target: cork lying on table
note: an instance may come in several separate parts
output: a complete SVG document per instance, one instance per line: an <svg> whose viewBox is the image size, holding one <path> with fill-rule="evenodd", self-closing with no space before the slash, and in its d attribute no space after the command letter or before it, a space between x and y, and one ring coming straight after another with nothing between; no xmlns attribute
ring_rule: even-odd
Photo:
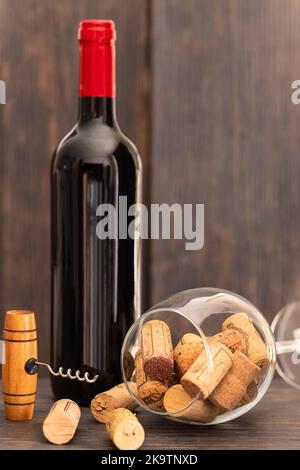
<svg viewBox="0 0 300 470"><path fill-rule="evenodd" d="M125 384L122 383L116 386L105 392L98 394L94 398L91 402L91 411L95 419L101 423L105 423L109 420L111 411L118 408L126 408L130 410L134 409L138 406L136 402L130 394ZM137 384L134 382L129 382L128 385L132 391L135 396L137 393Z"/></svg>
<svg viewBox="0 0 300 470"><path fill-rule="evenodd" d="M213 405L213 404L206 400L196 400L192 402L193 400L187 392L183 389L182 385L178 384L171 387L166 393L164 397L164 407L166 411L175 417L181 417L182 419L200 422L205 423L213 421L216 417L218 413L218 408ZM185 407L187 407L183 411L178 411Z"/></svg>
<svg viewBox="0 0 300 470"><path fill-rule="evenodd" d="M43 433L46 439L51 443L60 445L68 443L74 436L80 419L81 414L79 406L73 401L69 399L61 399L54 403L43 423Z"/></svg>
<svg viewBox="0 0 300 470"><path fill-rule="evenodd" d="M198 357L181 379L181 383L184 389L193 397L198 396L199 399L205 400L222 380L232 366L232 358L233 356L230 350L224 345L216 341L210 343L211 356L213 361L212 368L210 370L207 360L206 350L204 350Z"/></svg>
<svg viewBox="0 0 300 470"><path fill-rule="evenodd" d="M135 450L139 448L143 444L145 436L143 427L134 414L130 410L122 408L117 409L112 411L109 421L107 421L106 426L106 430L112 441L117 448L121 450Z"/></svg>
<svg viewBox="0 0 300 470"><path fill-rule="evenodd" d="M148 408L153 409L161 408L163 404L163 399L164 395L167 390L167 385L162 381L148 379L146 375L143 366L143 360L141 351L138 351L135 358L136 381L137 389L137 396Z"/></svg>
<svg viewBox="0 0 300 470"><path fill-rule="evenodd" d="M173 371L173 350L170 330L168 326L165 322L158 320L151 320L144 324L141 331L141 347L145 374L152 380L163 380L169 377Z"/></svg>
<svg viewBox="0 0 300 470"><path fill-rule="evenodd" d="M232 366L226 375L208 397L210 401L222 411L229 411L235 408L245 395L249 385L260 373L260 368L247 358L244 354L237 350L233 355Z"/></svg>
<svg viewBox="0 0 300 470"><path fill-rule="evenodd" d="M268 364L269 361L267 348L263 340L258 332L255 328L250 318L246 314L242 313L237 313L229 317L223 322L222 329L224 331L227 329L235 330L241 332L245 337L247 345L246 352L247 357L258 366L264 369Z"/></svg>

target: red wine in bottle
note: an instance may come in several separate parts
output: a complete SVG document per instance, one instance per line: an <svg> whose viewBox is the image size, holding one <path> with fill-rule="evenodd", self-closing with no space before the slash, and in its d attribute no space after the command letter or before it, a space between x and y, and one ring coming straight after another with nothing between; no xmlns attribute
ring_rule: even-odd
<svg viewBox="0 0 300 470"><path fill-rule="evenodd" d="M51 171L52 205L51 289L52 331L52 365L56 370L60 367L74 371L79 370L81 376L88 371L90 378L99 373L97 381L93 384L51 376L52 388L56 399L67 397L82 405L88 405L95 394L107 389L121 380L120 367L120 352L123 338L131 324L140 313L140 242L136 218L120 212L120 197L127 197L127 207L139 203L141 194L141 161L135 145L123 134L117 123L115 107L115 27L113 21L83 20L79 28L80 60L79 110L78 120L74 127L58 146L54 154ZM96 209L106 203L116 209L115 227L106 238L97 234L97 226L101 220ZM135 238L127 236L118 237L118 220L125 219L126 224L136 224Z"/></svg>

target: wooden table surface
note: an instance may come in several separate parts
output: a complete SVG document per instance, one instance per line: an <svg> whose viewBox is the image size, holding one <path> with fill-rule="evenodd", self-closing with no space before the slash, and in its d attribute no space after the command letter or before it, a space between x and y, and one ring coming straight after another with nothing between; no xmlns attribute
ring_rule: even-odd
<svg viewBox="0 0 300 470"><path fill-rule="evenodd" d="M137 413L145 429L146 437L143 449L244 449L300 449L300 392L288 386L280 379L275 379L261 403L247 414L231 422L216 426L195 426L173 422L173 421L155 416L143 411ZM1 406L0 421L0 449L14 450L19 449L58 449L62 450L81 449L110 450L114 448L106 434L104 426L94 420L90 413L89 409L82 409L82 416L75 438L66 446L54 446L45 440L42 433L42 422L51 406L52 400L48 379L39 379L38 397L34 419L29 422L17 423L6 421L4 417L3 405Z"/></svg>

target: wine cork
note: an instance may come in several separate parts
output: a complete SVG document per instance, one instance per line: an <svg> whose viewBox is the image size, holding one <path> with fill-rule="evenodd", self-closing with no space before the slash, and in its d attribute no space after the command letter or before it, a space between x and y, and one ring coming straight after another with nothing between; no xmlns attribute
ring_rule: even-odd
<svg viewBox="0 0 300 470"><path fill-rule="evenodd" d="M197 400L192 403L192 399L188 393L183 389L182 385L178 384L171 387L166 393L164 397L164 407L166 411L175 417L180 417L185 420L189 420L194 421L205 423L213 421L216 417L218 413L218 409L211 403L207 400ZM177 411L187 406L189 406L183 410L179 412Z"/></svg>
<svg viewBox="0 0 300 470"><path fill-rule="evenodd" d="M124 354L123 359L123 366L126 380L128 381L131 380L132 375L134 371L134 359L130 351L126 351Z"/></svg>
<svg viewBox="0 0 300 470"><path fill-rule="evenodd" d="M91 402L91 410L92 414L96 420L102 423L106 423L110 416L110 412L114 409L121 408L126 408L130 410L134 409L138 406L137 403L130 394L125 385L123 383L116 386L105 392L96 395ZM133 382L129 382L128 385L134 395L137 395L137 385Z"/></svg>
<svg viewBox="0 0 300 470"><path fill-rule="evenodd" d="M198 396L199 399L205 400L212 392L228 372L232 365L232 353L226 346L216 341L209 344L213 362L213 366L211 370L208 366L207 358L205 350L201 353L189 369L183 376L181 379L181 383L184 389L193 397Z"/></svg>
<svg viewBox="0 0 300 470"><path fill-rule="evenodd" d="M203 343L197 342L195 343L186 343L178 345L177 346L174 351L174 366L177 376L180 377L185 374L190 367L204 349Z"/></svg>
<svg viewBox="0 0 300 470"><path fill-rule="evenodd" d="M176 348L182 345L190 343L198 343L202 344L203 343L202 338L198 335L191 333L186 333L181 339L176 346Z"/></svg>
<svg viewBox="0 0 300 470"><path fill-rule="evenodd" d="M74 401L67 399L61 399L54 403L43 423L43 433L46 439L52 443L57 444L64 444L70 441L73 437L76 431L81 414L79 406Z"/></svg>
<svg viewBox="0 0 300 470"><path fill-rule="evenodd" d="M256 380L253 380L248 386L245 394L242 398L241 403L240 401L239 406L242 406L253 401L257 396L258 392L258 386Z"/></svg>
<svg viewBox="0 0 300 470"><path fill-rule="evenodd" d="M175 372L171 374L169 378L164 381L165 385L166 385L167 389L179 383L179 381L176 374L175 373Z"/></svg>
<svg viewBox="0 0 300 470"><path fill-rule="evenodd" d="M117 448L121 450L135 450L141 447L144 441L144 430L142 426L136 417L132 412L127 409L123 408L119 408L111 412L111 416L109 420L106 424L106 430L112 441Z"/></svg>
<svg viewBox="0 0 300 470"><path fill-rule="evenodd" d="M248 358L258 366L264 368L269 364L268 352L265 344L260 335L253 325L252 321L246 314L242 313L237 313L227 318L224 322L222 326L222 330L231 329L236 330L244 334L246 339L247 345L246 354Z"/></svg>
<svg viewBox="0 0 300 470"><path fill-rule="evenodd" d="M255 379L260 371L260 368L247 358L244 354L237 350L233 355L233 363L231 368L224 378L209 396L209 400L222 411L229 411L235 408L247 392L247 388L251 382Z"/></svg>
<svg viewBox="0 0 300 470"><path fill-rule="evenodd" d="M209 338L209 341L217 341L223 344L228 347L231 351L233 353L237 350L241 351L244 354L246 354L247 348L247 344L245 334L239 331L232 329L227 329Z"/></svg>
<svg viewBox="0 0 300 470"><path fill-rule="evenodd" d="M153 380L163 380L168 378L173 371L173 351L170 331L168 326L165 322L158 320L151 320L143 325L141 333L141 347L143 360L144 370L147 376L148 377Z"/></svg>
<svg viewBox="0 0 300 470"><path fill-rule="evenodd" d="M162 407L163 403L163 399L164 395L168 388L167 384L162 381L155 380L151 380L146 376L143 365L143 360L141 350L136 355L135 360L136 370L136 374L137 396L148 408L153 409L158 409Z"/></svg>

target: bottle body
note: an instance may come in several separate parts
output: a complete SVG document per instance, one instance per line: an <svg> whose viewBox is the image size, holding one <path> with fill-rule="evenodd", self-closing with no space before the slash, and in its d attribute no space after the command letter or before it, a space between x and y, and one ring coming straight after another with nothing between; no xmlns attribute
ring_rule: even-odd
<svg viewBox="0 0 300 470"><path fill-rule="evenodd" d="M81 405L89 405L92 398L98 393L106 390L121 380L120 363L120 353L123 339L129 327L140 314L140 237L138 231L137 205L141 202L141 164L139 155L134 145L121 131L117 123L115 111L115 43L116 35L114 22L105 20L84 20L80 25L78 37L80 45L79 115L77 124L58 146L53 158L51 171L52 205L51 287L52 332L51 361L55 370L62 368L80 372L80 376L89 371L89 378L100 375L93 384L51 376L53 391L56 399L68 397ZM126 209L136 204L133 214L129 218Z"/></svg>
<svg viewBox="0 0 300 470"><path fill-rule="evenodd" d="M108 204L115 208L117 216L120 196L127 198L128 207L140 202L141 188L141 165L139 156L133 144L122 134L118 128L109 126L100 119L92 119L77 124L73 130L59 146L53 158L51 180L52 196L52 365L56 369L61 366L84 372L88 371L91 377L99 373L99 379L93 384L52 377L52 386L56 398L68 397L83 405L88 405L95 394L107 389L120 380L120 352L123 339L129 327L140 313L140 243L138 233L135 239L129 237L122 239L117 238L100 239L97 233L97 226L101 218L97 214L97 208L104 204ZM118 236L118 218L115 222Z"/></svg>

